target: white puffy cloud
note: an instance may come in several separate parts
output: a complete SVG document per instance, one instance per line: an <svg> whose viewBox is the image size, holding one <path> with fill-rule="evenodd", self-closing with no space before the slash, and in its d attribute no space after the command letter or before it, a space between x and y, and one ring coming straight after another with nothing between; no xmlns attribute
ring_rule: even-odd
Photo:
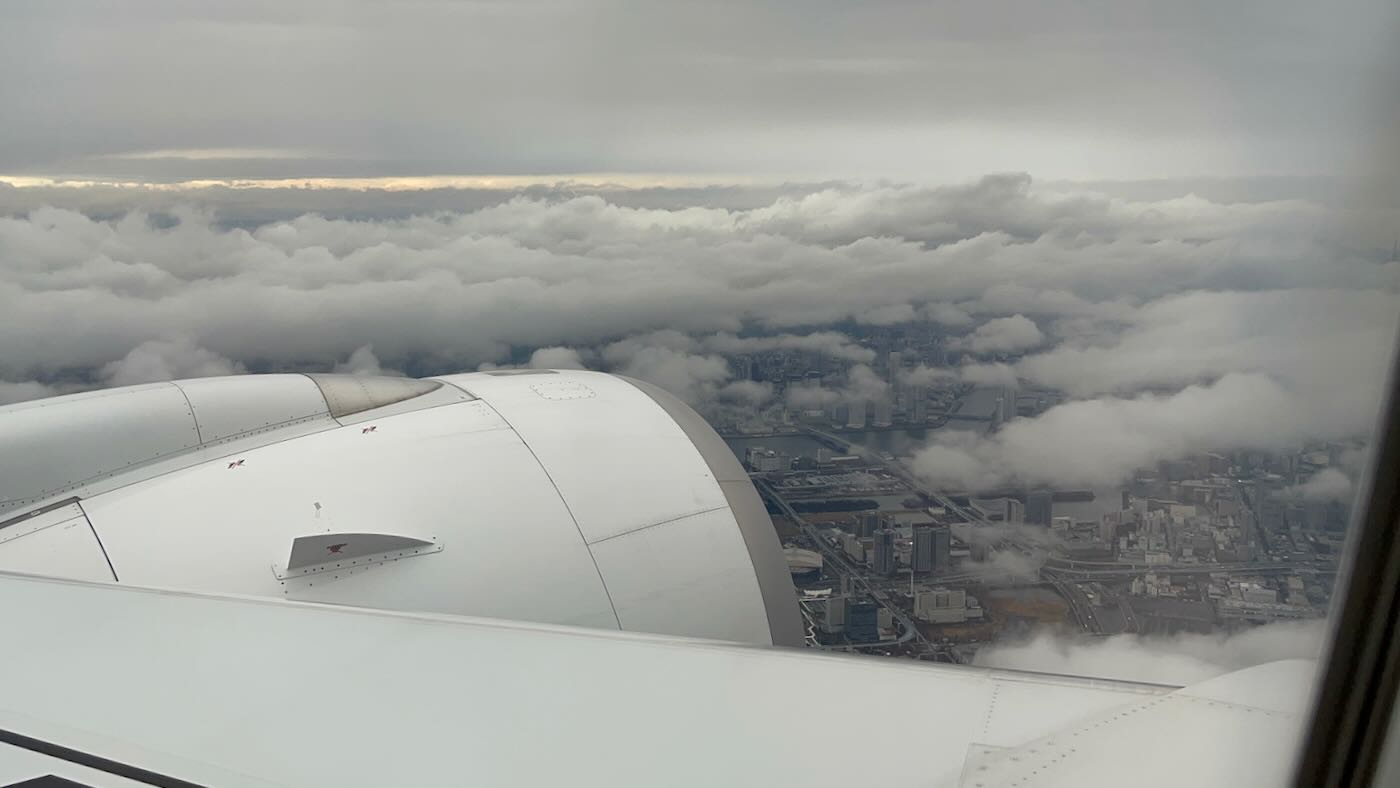
<svg viewBox="0 0 1400 788"><path fill-rule="evenodd" d="M1233 633L1183 634L1169 637L1157 636L1119 635L1091 640L1063 638L1045 631L1022 643L995 644L978 652L974 663L983 666L1178 685L1186 685L1262 663L1288 659L1317 659L1327 635L1326 622L1322 620L1270 624Z"/></svg>
<svg viewBox="0 0 1400 788"><path fill-rule="evenodd" d="M1024 175L1001 175L949 187L824 185L776 192L601 192L571 196L565 190L420 199L432 209L464 200L457 209L414 216L382 194L399 218L375 219L366 197L326 196L355 220L305 211L257 222L246 199L314 208L315 194L202 195L195 206L167 196L158 213L122 212L120 194L98 193L104 219L57 207L23 207L23 189L11 214L0 217L0 380L34 382L10 389L12 398L50 391L35 386L106 383L254 369L385 369L434 374L505 363L581 365L638 375L672 389L693 403L766 401L756 387L733 387L722 356L779 349L811 352L854 364L845 383L822 390L792 387L787 401L799 407L889 395L870 367L876 352L828 326L923 317L965 334L968 347L1032 352L1013 364L966 364L953 370L964 383L1014 386L1018 379L1080 397L1037 418L1019 419L992 437L944 436L921 455L920 469L932 478L972 485L983 479L1103 480L1180 451L1361 435L1374 415L1394 326L1399 267L1333 234L1331 207L1298 199L1212 201L1198 196L1128 199L1078 187L1039 187ZM901 375L940 380L942 373L925 370Z"/></svg>
<svg viewBox="0 0 1400 788"><path fill-rule="evenodd" d="M586 369L585 365L578 350L566 347L548 347L538 349L533 352L528 362L529 367L539 369Z"/></svg>
<svg viewBox="0 0 1400 788"><path fill-rule="evenodd" d="M759 382L744 380L729 382L717 391L718 397L722 402L727 402L754 408L762 407L772 401L774 393L772 384L765 382Z"/></svg>
<svg viewBox="0 0 1400 788"><path fill-rule="evenodd" d="M870 367L864 364L855 364L848 371L845 379L838 387L828 387L809 384L789 387L786 392L786 402L791 407L799 409L822 408L833 404L874 401L884 399L890 395L890 384L883 379Z"/></svg>
<svg viewBox="0 0 1400 788"><path fill-rule="evenodd" d="M102 379L112 386L121 386L178 379L240 374L244 371L242 365L196 345L186 337L147 341L134 348L122 358L104 365L99 372Z"/></svg>
<svg viewBox="0 0 1400 788"><path fill-rule="evenodd" d="M354 350L346 361L336 364L333 368L333 372L346 374L370 376L385 375L386 371L375 354L371 345L364 345ZM391 370L387 374L394 374Z"/></svg>
<svg viewBox="0 0 1400 788"><path fill-rule="evenodd" d="M1096 485L1117 482L1137 467L1190 452L1254 447L1281 450L1307 439L1343 440L1366 435L1376 417L1392 350L1397 301L1391 290L1320 288L1265 291L1188 292L1150 301L1123 318L1126 326L1106 340L1091 332L1003 369L996 382L1008 382L1016 375L1079 397L1032 419L1020 419L986 439L963 434L939 438L919 455L918 468L931 479L977 488L1013 480ZM1351 480L1339 471L1331 470L1291 491L1298 496L1344 500L1351 494ZM995 381L965 366L961 371L964 380Z"/></svg>
<svg viewBox="0 0 1400 788"><path fill-rule="evenodd" d="M1034 321L1019 314L988 320L963 339L959 344L975 353L989 353L1016 352L1040 345L1044 340L1044 336Z"/></svg>
<svg viewBox="0 0 1400 788"><path fill-rule="evenodd" d="M905 385L920 385L924 386L941 385L957 382L960 378L958 372L948 369L921 365L914 367L900 369L897 373L898 380Z"/></svg>
<svg viewBox="0 0 1400 788"><path fill-rule="evenodd" d="M953 304L936 302L926 305L922 314L928 319L946 326L959 328L971 325L974 321L971 315L961 307Z"/></svg>
<svg viewBox="0 0 1400 788"><path fill-rule="evenodd" d="M632 335L669 329L689 336L821 333L809 329L872 315L893 319L914 312L962 326L1006 308L1056 319L1124 320L1121 304L1147 303L1194 291L1293 289L1301 295L1296 315L1308 315L1307 295L1322 287L1342 291L1394 287L1397 270L1328 240L1323 207L1299 201L1213 203L1196 197L1137 202L1081 191L1039 189L1025 176L997 176L953 187L838 186L745 208L628 206L629 194L513 198L463 212L352 221L309 213L262 224L224 226L217 200L198 208L173 205L160 217L137 212L101 220L64 208L32 208L0 219L0 377L46 382L72 369L92 369L121 358L142 342L176 336L244 365L328 368L369 343L385 367L444 373L508 359L516 349L597 346ZM1160 304L1129 329L1146 331L1169 310Z"/></svg>
<svg viewBox="0 0 1400 788"><path fill-rule="evenodd" d="M877 400L889 396L890 385L869 366L862 364L857 364L850 368L847 377L846 391L848 399L861 400Z"/></svg>
<svg viewBox="0 0 1400 788"><path fill-rule="evenodd" d="M1294 496L1305 500L1350 502L1354 494L1354 485L1352 479L1340 469L1328 467L1321 470L1299 484L1285 490L1285 495Z"/></svg>
<svg viewBox="0 0 1400 788"><path fill-rule="evenodd" d="M860 345L845 334L832 331L821 331L800 335L788 333L764 336L739 337L729 333L720 333L701 339L700 344L707 351L727 354L750 353L781 349L809 351L823 354L834 359L867 364L875 359L875 351Z"/></svg>
<svg viewBox="0 0 1400 788"><path fill-rule="evenodd" d="M730 379L729 363L721 356L693 354L684 349L663 344L649 344L646 340L658 337L628 339L610 344L602 349L602 358L612 371L658 385L693 405L715 400L718 389Z"/></svg>
<svg viewBox="0 0 1400 788"><path fill-rule="evenodd" d="M1319 391L1319 396L1337 396L1336 409L1359 408L1375 413L1372 401L1387 367L1395 328L1397 300L1391 287L1342 289L1331 287L1255 291L1185 292L1150 301L1132 313L1125 328L1101 345L1072 341L1018 362L1018 371L1028 379L1082 396L1156 386L1173 386L1217 377L1230 372L1259 372Z"/></svg>
<svg viewBox="0 0 1400 788"><path fill-rule="evenodd" d="M1051 316L1084 316L1102 319L1126 319L1132 316L1135 305L1125 298L1111 301L1092 302L1070 291L1061 289L1034 289L1015 282L1002 282L986 289L976 301L966 305L977 312L997 314L1026 313Z"/></svg>
<svg viewBox="0 0 1400 788"><path fill-rule="evenodd" d="M912 457L915 471L935 483L968 490L991 489L1012 481L1067 486L1103 486L1129 477L1135 469L1192 452L1226 447L1271 449L1286 448L1307 439L1330 435L1326 415L1306 419L1310 403L1269 377L1234 373L1208 385L1192 385L1170 395L1143 394L1133 398L1111 397L1074 401L1053 407L1037 417L1013 420L989 437L965 432L944 432Z"/></svg>

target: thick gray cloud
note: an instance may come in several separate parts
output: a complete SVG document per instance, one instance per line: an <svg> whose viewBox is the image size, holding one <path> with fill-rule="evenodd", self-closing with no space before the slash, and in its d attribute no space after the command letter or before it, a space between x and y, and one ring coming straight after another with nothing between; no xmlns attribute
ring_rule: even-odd
<svg viewBox="0 0 1400 788"><path fill-rule="evenodd" d="M1098 486L1160 459L1203 449L1287 446L1302 439L1359 437L1371 427L1394 333L1400 263L1340 232L1348 210L1308 199L1214 202L1195 195L1140 201L1060 184L1041 187L1023 175L999 175L952 187L824 185L778 194L752 208L715 204L656 207L602 195L501 196L476 209L387 219L350 219L308 214L262 223L230 225L217 201L97 218L68 208L40 207L0 220L0 377L8 399L101 384L247 370L332 369L432 374L490 365L585 366L608 369L657 382L698 406L748 408L771 404L773 387L736 384L726 356L789 349L855 363L842 383L789 390L786 403L802 408L886 397L888 386L870 367L876 353L830 326L933 318L975 350L1029 354L1000 361L901 373L907 381L1041 386L1065 391L1071 399L1035 418L1013 420L994 435L942 434L916 458L916 468L939 482L974 488L1027 480Z"/></svg>
<svg viewBox="0 0 1400 788"><path fill-rule="evenodd" d="M7 122L0 126L0 171L137 178L372 176L453 173L678 172L946 178L1021 167L1058 177L1330 172L1346 164L1361 135L1354 122L1383 89L1394 9L1385 0L1345 0L1340 5L1256 0L1241 3L996 0L982 3L636 2L541 0L394 3L343 2L207 4L154 0L113 5L80 0L23 0L8 4L0 44L14 66L0 72Z"/></svg>
<svg viewBox="0 0 1400 788"><path fill-rule="evenodd" d="M62 393L54 387L34 381L11 382L0 380L0 405L3 405L51 396Z"/></svg>

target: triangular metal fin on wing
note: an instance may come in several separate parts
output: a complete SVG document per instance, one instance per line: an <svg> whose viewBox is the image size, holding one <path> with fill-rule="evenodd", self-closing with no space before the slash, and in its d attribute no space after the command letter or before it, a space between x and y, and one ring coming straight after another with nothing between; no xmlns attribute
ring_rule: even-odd
<svg viewBox="0 0 1400 788"><path fill-rule="evenodd" d="M441 546L431 539L384 533L342 532L338 533L323 533L298 537L293 540L285 572L290 573L313 571L319 567L363 563L369 559L395 557L402 557L440 550Z"/></svg>

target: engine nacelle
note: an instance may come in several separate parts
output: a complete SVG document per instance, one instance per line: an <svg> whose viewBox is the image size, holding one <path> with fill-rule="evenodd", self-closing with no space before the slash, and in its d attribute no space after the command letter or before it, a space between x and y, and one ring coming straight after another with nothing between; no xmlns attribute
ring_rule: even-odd
<svg viewBox="0 0 1400 788"><path fill-rule="evenodd" d="M421 380L333 375L255 375L175 381L66 396L0 407L0 570L401 610L468 615L798 646L802 637L795 595L771 522L745 472L718 435L684 403L648 384L590 371L505 370Z"/></svg>

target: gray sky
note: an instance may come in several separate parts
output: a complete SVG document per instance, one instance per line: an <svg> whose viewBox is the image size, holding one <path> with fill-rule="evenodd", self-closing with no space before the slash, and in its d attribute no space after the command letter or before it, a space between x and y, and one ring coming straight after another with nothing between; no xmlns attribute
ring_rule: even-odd
<svg viewBox="0 0 1400 788"><path fill-rule="evenodd" d="M6 3L0 22L0 182L0 238L0 403L98 385L270 369L336 368L428 374L496 364L588 365L651 380L706 408L777 405L775 389L735 379L724 355L767 347L816 348L859 364L869 356L838 328L935 320L975 363L909 374L1003 386L1020 382L1063 389L1072 401L983 438L940 434L914 460L931 481L970 488L1015 480L1071 485L1110 483L1134 468L1192 451L1354 438L1370 430L1395 332L1400 262L1389 259L1396 214L1396 116L1388 0L1202 2L728 3L508 1L453 3ZM43 176L140 181L339 178L336 189L34 185ZM890 385L859 365L822 397L872 399ZM418 177L419 191L358 190L357 180ZM1330 176L1362 166L1381 188L1361 190ZM604 174L614 186L583 187L586 174Z"/></svg>
<svg viewBox="0 0 1400 788"><path fill-rule="evenodd" d="M985 2L627 2L599 0L356 3L43 2L6 3L0 28L1 173L135 179L594 173L682 174L703 179L868 177L945 181L1019 169L1043 178L1145 178L1194 175L1333 173L1350 166L1388 96L1394 14L1387 0L1199 2L989 0Z"/></svg>

